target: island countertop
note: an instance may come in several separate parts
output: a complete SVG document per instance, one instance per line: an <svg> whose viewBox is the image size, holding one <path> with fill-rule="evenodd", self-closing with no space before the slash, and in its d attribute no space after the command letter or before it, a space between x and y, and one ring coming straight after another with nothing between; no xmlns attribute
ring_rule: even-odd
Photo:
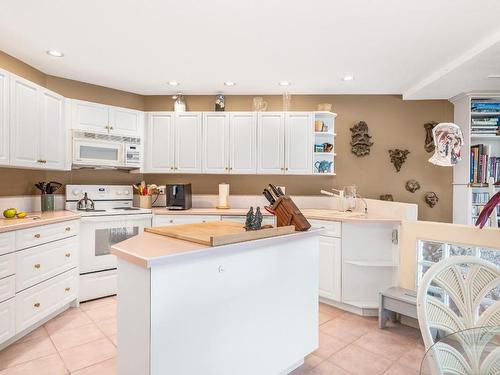
<svg viewBox="0 0 500 375"><path fill-rule="evenodd" d="M328 209L311 209L305 208L300 210L307 219L311 219L355 223L401 223L402 219L395 217L385 216L379 213L371 213L365 214L361 212L344 212ZM232 208L228 209L206 208L193 208L185 210L169 210L163 207L153 208L153 215L209 215L232 216L244 216L248 212L248 208ZM262 210L263 215L268 216L272 215L265 210Z"/></svg>
<svg viewBox="0 0 500 375"><path fill-rule="evenodd" d="M28 228L50 224L72 220L80 219L80 215L74 212L61 210L62 211L44 212L37 212L29 213L25 218L19 219L16 218L12 219L6 219L4 218L0 219L0 233Z"/></svg>
<svg viewBox="0 0 500 375"><path fill-rule="evenodd" d="M111 249L111 253L122 259L145 268L149 268L166 263L175 259L185 259L198 256L222 254L232 251L238 251L247 250L257 246L268 245L275 243L282 243L288 241L294 241L295 238L300 238L314 236L319 236L323 230L321 229L312 229L305 232L295 232L290 234L248 241L213 247L156 234L145 232L114 245Z"/></svg>

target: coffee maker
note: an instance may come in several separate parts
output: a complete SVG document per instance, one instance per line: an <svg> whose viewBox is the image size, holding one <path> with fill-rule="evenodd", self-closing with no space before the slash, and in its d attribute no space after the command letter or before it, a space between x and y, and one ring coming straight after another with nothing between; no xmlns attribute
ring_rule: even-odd
<svg viewBox="0 0 500 375"><path fill-rule="evenodd" d="M166 184L166 208L169 210L184 210L192 208L192 201L191 184L190 183L186 184Z"/></svg>

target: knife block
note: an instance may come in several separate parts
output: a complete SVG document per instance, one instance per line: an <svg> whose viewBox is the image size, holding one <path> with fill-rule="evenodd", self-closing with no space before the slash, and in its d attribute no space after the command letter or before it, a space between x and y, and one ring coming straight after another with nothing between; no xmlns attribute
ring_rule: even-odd
<svg viewBox="0 0 500 375"><path fill-rule="evenodd" d="M292 199L287 196L280 196L276 201L271 207L275 214L276 215L277 227L293 225L297 231L307 231L311 226L310 224L292 200Z"/></svg>

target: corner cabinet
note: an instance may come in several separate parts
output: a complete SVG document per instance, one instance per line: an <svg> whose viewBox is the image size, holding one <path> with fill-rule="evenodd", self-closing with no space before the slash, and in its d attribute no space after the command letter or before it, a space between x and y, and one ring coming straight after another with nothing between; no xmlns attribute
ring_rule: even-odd
<svg viewBox="0 0 500 375"><path fill-rule="evenodd" d="M9 92L10 74L4 70L0 70L0 165L8 165L10 158L10 153L9 151L10 147L9 142L10 138L9 123Z"/></svg>
<svg viewBox="0 0 500 375"><path fill-rule="evenodd" d="M65 118L65 98L55 93L22 78L12 75L10 89L10 166L41 169L48 169L61 170L66 169L67 128Z"/></svg>

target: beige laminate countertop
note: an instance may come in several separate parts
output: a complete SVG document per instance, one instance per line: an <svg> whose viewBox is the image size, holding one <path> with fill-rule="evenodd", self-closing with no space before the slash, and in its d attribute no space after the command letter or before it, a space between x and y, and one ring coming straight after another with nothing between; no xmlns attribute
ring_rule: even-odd
<svg viewBox="0 0 500 375"><path fill-rule="evenodd" d="M340 212L335 210L323 209L301 209L301 211L307 219L311 219L332 221L336 221L352 223L400 223L403 219L391 217L385 217L379 214L365 214L358 212ZM158 215L209 215L232 216L245 216L249 209L229 208L231 209L204 208L194 208L186 210L168 210L165 208L161 208L153 208L153 214ZM264 208L262 210L263 215L270 215Z"/></svg>
<svg viewBox="0 0 500 375"><path fill-rule="evenodd" d="M67 211L61 210L63 211L43 212L37 212L29 213L26 218L18 219L8 219L4 218L0 219L0 233L17 230L44 225L72 220L80 218L80 215L73 212Z"/></svg>

